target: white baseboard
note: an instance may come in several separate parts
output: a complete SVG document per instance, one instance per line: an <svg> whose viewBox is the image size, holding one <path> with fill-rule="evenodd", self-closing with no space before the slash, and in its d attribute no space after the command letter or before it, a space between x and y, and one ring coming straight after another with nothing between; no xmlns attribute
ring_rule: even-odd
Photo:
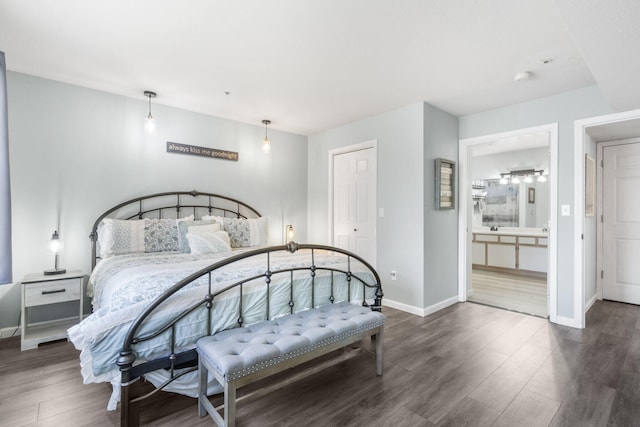
<svg viewBox="0 0 640 427"><path fill-rule="evenodd" d="M588 301L587 302L585 306L585 313L589 311L589 310L595 303L597 299L597 295L595 295Z"/></svg>
<svg viewBox="0 0 640 427"><path fill-rule="evenodd" d="M425 312L424 316L427 316L445 308L446 308L459 302L458 297L457 295L425 308L424 311Z"/></svg>
<svg viewBox="0 0 640 427"><path fill-rule="evenodd" d="M391 308L397 309L408 313L418 315L422 317L425 317L447 307L448 307L458 302L458 297L456 296L440 302L431 306L424 308L417 307L391 300L387 299L383 299L383 306L387 306Z"/></svg>
<svg viewBox="0 0 640 427"><path fill-rule="evenodd" d="M388 298L383 298L382 304L385 306L403 311L408 313L417 315L424 316L423 311L421 308L402 303L387 299Z"/></svg>
<svg viewBox="0 0 640 427"><path fill-rule="evenodd" d="M583 328L580 324L580 323L577 319L561 316L557 316L556 318L556 322L554 323L561 325L576 328L582 329Z"/></svg>
<svg viewBox="0 0 640 427"><path fill-rule="evenodd" d="M14 327L12 327L0 329L0 339L8 338L14 336L20 336L21 333L19 325Z"/></svg>

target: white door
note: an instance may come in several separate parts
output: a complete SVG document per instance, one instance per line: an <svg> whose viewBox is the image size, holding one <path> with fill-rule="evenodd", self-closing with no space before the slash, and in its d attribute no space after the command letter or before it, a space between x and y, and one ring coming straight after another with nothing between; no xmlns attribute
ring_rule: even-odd
<svg viewBox="0 0 640 427"><path fill-rule="evenodd" d="M623 145L607 146L603 148L603 192L602 196L603 232L603 298L627 303L640 304L640 147L640 143Z"/></svg>
<svg viewBox="0 0 640 427"><path fill-rule="evenodd" d="M333 245L354 252L375 266L376 250L375 232L376 228L376 168L374 147L361 150L333 155Z"/></svg>

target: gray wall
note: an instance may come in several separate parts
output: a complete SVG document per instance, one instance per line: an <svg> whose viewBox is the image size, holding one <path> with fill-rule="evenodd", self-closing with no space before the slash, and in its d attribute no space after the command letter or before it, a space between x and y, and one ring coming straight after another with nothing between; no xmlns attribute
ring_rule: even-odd
<svg viewBox="0 0 640 427"><path fill-rule="evenodd" d="M572 216L559 216L557 220L558 240L558 316L573 318L573 284L574 280L573 261L574 254L573 241L574 220L573 213L574 187L574 121L580 119L611 113L612 110L598 88L594 86L549 97L466 116L460 117L460 138L463 139L557 122L559 126L558 168L559 172L558 206L566 204L571 205Z"/></svg>
<svg viewBox="0 0 640 427"><path fill-rule="evenodd" d="M329 192L328 163L330 150L371 140L377 140L378 177L377 186L377 208L384 208L384 218L377 217L377 269L380 274L386 299L416 307L423 301L423 208L424 204L423 177L423 103L416 103L400 109L354 122L340 127L309 136L308 187L308 233L310 241L316 243L329 243L328 228L329 222L328 202ZM391 270L397 270L397 281L391 281L388 276Z"/></svg>
<svg viewBox="0 0 640 427"><path fill-rule="evenodd" d="M450 114L425 103L424 108L424 258L424 292L423 307L429 307L451 298L457 298L458 292L457 286L458 228L458 213L459 199L456 194L456 204L454 210L435 210L435 158L442 158L455 161L458 165L458 118ZM458 172L456 167L456 187L457 189Z"/></svg>
<svg viewBox="0 0 640 427"><path fill-rule="evenodd" d="M58 229L65 242L65 251L60 258L60 265L69 269L81 269L88 274L90 266L88 235L93 222L98 215L118 202L141 195L162 191L195 189L228 195L248 203L270 218L271 243L282 243L285 224L293 224L299 241L307 240L307 137L269 129L272 151L269 156L260 151L265 128L260 124L252 125L163 106L153 102L152 111L158 123L157 133L151 137L143 132L143 120L148 111L147 101L119 96L22 74L9 72L8 76L9 118L13 228L14 282L19 282L25 274L52 268L54 260L46 245L54 229ZM166 153L166 140L239 152L238 162ZM0 286L0 329L17 325L20 302L19 285ZM158 103L163 98L159 89Z"/></svg>
<svg viewBox="0 0 640 427"><path fill-rule="evenodd" d="M308 225L310 241L328 243L329 212L328 207L329 188L328 165L329 150L376 139L378 152L378 187L377 196L378 208L384 209L384 217L377 217L377 268L381 276L386 300L405 305L411 310L424 308L457 296L457 210L437 211L434 206L434 160L439 157L458 161L458 118L422 102L310 136L309 141L308 199L309 221ZM397 271L397 280L392 282L388 276L391 270Z"/></svg>

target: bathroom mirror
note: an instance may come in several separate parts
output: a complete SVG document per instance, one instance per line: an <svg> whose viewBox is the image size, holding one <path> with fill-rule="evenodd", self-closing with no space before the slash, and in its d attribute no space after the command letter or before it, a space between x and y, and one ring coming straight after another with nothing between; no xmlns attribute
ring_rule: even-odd
<svg viewBox="0 0 640 427"><path fill-rule="evenodd" d="M537 182L513 184L500 184L499 179L474 180L472 184L473 194L473 206L474 224L488 226L542 228L548 224L548 182Z"/></svg>

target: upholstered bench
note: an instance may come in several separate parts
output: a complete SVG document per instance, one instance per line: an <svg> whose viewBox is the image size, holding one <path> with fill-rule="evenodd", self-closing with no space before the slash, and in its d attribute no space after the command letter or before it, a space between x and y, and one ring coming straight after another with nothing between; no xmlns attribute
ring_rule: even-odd
<svg viewBox="0 0 640 427"><path fill-rule="evenodd" d="M376 335L376 367L377 375L382 375L382 337L385 318L383 314L365 307L345 302L341 302L299 312L248 326L226 330L200 339L197 343L200 382L198 404L198 412L201 417L208 413L218 425L233 426L235 421L236 389L253 382L346 346L367 337ZM224 419L206 396L208 374L209 370L224 388Z"/></svg>

